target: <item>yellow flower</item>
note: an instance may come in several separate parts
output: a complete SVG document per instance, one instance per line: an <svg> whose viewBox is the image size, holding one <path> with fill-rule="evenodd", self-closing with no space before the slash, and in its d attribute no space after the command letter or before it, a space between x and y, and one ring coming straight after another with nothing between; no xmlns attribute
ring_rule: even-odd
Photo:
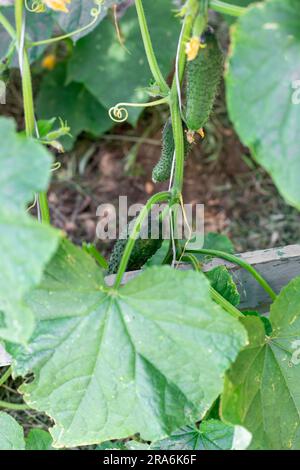
<svg viewBox="0 0 300 470"><path fill-rule="evenodd" d="M71 3L71 0L43 0L43 3L49 8L56 11L61 11L66 13L70 12L69 11L66 5Z"/></svg>
<svg viewBox="0 0 300 470"><path fill-rule="evenodd" d="M48 70L53 70L56 64L56 56L53 54L49 54L45 56L42 61L42 67Z"/></svg>
<svg viewBox="0 0 300 470"><path fill-rule="evenodd" d="M187 56L187 60L190 61L194 60L197 56L200 48L204 48L207 46L206 45L201 43L200 38L196 36L194 36L187 42L185 50Z"/></svg>

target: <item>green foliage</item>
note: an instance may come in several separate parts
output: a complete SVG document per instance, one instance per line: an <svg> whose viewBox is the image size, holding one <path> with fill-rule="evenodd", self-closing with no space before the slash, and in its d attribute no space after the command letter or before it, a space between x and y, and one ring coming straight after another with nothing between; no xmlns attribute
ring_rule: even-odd
<svg viewBox="0 0 300 470"><path fill-rule="evenodd" d="M225 424L218 420L208 420L202 422L199 427L197 426L188 426L177 431L169 438L153 444L151 445L151 449L156 450L243 450L247 449L251 441L251 434L246 430L239 426L233 426Z"/></svg>
<svg viewBox="0 0 300 470"><path fill-rule="evenodd" d="M47 12L42 15L33 14L28 12L26 16L26 33L28 40L37 41L48 37L52 35L54 27L54 22L50 12ZM11 38L0 23L0 58L4 57L8 49L11 42ZM39 58L44 51L46 46L41 46L30 49L29 54L30 61L33 62ZM14 16L14 7L7 7L5 8L1 8L1 11L13 26L15 21ZM11 65L13 67L18 67L18 59L16 49Z"/></svg>
<svg viewBox="0 0 300 470"><path fill-rule="evenodd" d="M138 22L137 21L135 8L129 8L120 21L120 27L124 41L124 46L120 45L117 39L114 25L107 18L91 34L78 41L69 65L68 80L83 83L87 89L105 108L109 109L118 102L142 102L148 100L148 96L142 88L146 88L151 77L149 67L145 58L145 54ZM151 29L151 35L159 64L164 75L167 76L171 69L176 51L176 46L179 30L179 24L171 10L171 0L159 1L146 1L144 7ZM142 108L129 109L129 122L135 124L141 112Z"/></svg>
<svg viewBox="0 0 300 470"><path fill-rule="evenodd" d="M109 117L107 111L86 89L82 84L74 82L66 84L66 64L60 63L53 71L46 74L42 82L37 99L37 113L40 119L47 119L51 116L61 117L70 126L72 136L67 136L60 140L66 150L70 149L78 135L83 131L85 131L95 136L99 135L112 128L112 122Z"/></svg>
<svg viewBox="0 0 300 470"><path fill-rule="evenodd" d="M35 140L24 136L33 132L35 123L29 70L25 66L22 75L26 132L17 133L12 121L0 117L0 247L1 259L0 282L0 341L13 357L12 376L25 378L20 390L26 403L37 411L45 412L55 422L50 434L40 429L31 429L26 439L20 425L8 414L0 413L0 449L40 450L98 444L97 450L110 449L218 450L239 449L300 449L300 391L299 384L300 350L300 278L294 279L278 296L272 306L269 320L252 311L242 316L235 307L240 301L238 290L226 268L218 267L206 274L161 266L169 252L169 242L139 234L128 264L128 269L137 269L146 263L144 271L125 286L108 288L102 275L106 262L91 244L81 250L62 238L59 232L29 216L27 207L36 194L47 191L52 161L50 154ZM79 33L73 57L44 77L38 98L40 142L48 143L63 135L68 149L74 140L67 140L68 124L72 127L73 139L83 130L97 136L111 127L106 111L118 101L145 101L150 74L144 51L156 82L151 87L152 95L164 90L162 102L169 105L172 118L165 129L162 157L154 172L154 181L161 181L169 177L175 147L177 171L171 191L154 196L146 207L159 200L180 201L183 182L182 116L175 76L170 92L163 79L172 68L180 26L170 9L172 1L145 2L145 10L157 56L153 52L141 1L136 0L140 25L136 19L136 11L131 7L120 20L120 43L111 17L98 24L114 1L108 0L92 29ZM294 81L299 81L299 6L297 0L270 0L247 10L232 30L232 45L227 74L227 96L230 115L244 143L248 145L257 161L268 170L287 201L300 208L298 148L299 123L294 96ZM196 131L206 123L212 108L223 66L222 54L213 33L205 35L206 45L195 60L187 63L186 121L190 130ZM27 13L26 45L51 35L58 24L64 33L82 27L91 20L93 1L73 0L70 14L64 15L47 10L46 14ZM234 249L227 237L211 233L188 242L179 241L177 248L206 248L233 253ZM0 41L1 72L16 62L11 41L1 26ZM191 16L187 16L178 48L177 64L180 75L185 61L184 43L197 28L192 27ZM117 242L110 261L109 272L116 272L129 237L127 233L125 239ZM15 18L19 36L22 29L21 1ZM31 62L39 57L45 46L30 49ZM131 124L136 123L141 107L129 114ZM56 116L63 118L62 127L53 131ZM196 15L198 2L190 0L187 5ZM235 5L250 4L249 0L234 0ZM118 275L118 282L126 269L122 262ZM197 255L199 262L208 262L210 257ZM12 9L7 8L4 12L12 22ZM251 269L261 285L267 284ZM10 368L2 377L3 383L10 374ZM140 441L127 440L137 434Z"/></svg>
<svg viewBox="0 0 300 470"><path fill-rule="evenodd" d="M198 420L203 416L222 390L224 373L235 359L239 350L246 344L246 335L238 321L225 312L210 299L208 282L203 274L192 272L179 272L168 267L150 268L118 291L105 287L101 272L92 259L81 250L64 241L60 249L48 266L42 284L28 296L28 303L35 313L37 326L30 340L29 349L9 345L9 351L14 357L14 374L26 375L30 370L35 376L34 381L21 387L25 401L36 409L44 411L56 421L51 431L55 447L74 446L97 443L112 438L122 438L138 433L146 440L156 440L167 436L181 426Z"/></svg>
<svg viewBox="0 0 300 470"><path fill-rule="evenodd" d="M204 248L205 249L212 249L225 252L225 253L234 254L234 247L231 241L227 236L214 232L209 232L203 236L202 235L194 237L190 241L186 246L186 249L189 250L190 249L195 250ZM209 262L212 258L211 256L194 253L198 260L202 262ZM184 242L183 246L186 244Z"/></svg>
<svg viewBox="0 0 300 470"><path fill-rule="evenodd" d="M187 62L186 71L186 103L185 118L188 129L192 131L197 131L203 127L207 121L209 117L213 107L216 95L223 71L223 55L219 47L218 42L213 32L207 31L204 36L206 47L200 50L197 56L194 60Z"/></svg>
<svg viewBox="0 0 300 470"><path fill-rule="evenodd" d="M31 429L26 439L26 450L45 451L51 450L55 450L52 446L52 439L51 435L47 432L41 429L35 428L37 429Z"/></svg>
<svg viewBox="0 0 300 470"><path fill-rule="evenodd" d="M34 141L22 136L17 135L13 121L0 117L0 139L2 143L0 150L0 165L2 169L0 176L0 226L1 230L0 245L1 259L0 282L0 309L4 314L4 324L0 329L0 337L11 341L22 342L27 340L33 330L33 317L31 312L24 302L24 295L41 280L44 266L56 250L60 236L59 232L48 226L41 224L26 213L26 204L33 200L35 193L46 189L48 184L52 159L47 151Z"/></svg>
<svg viewBox="0 0 300 470"><path fill-rule="evenodd" d="M240 302L240 296L236 285L234 282L232 277L225 266L219 266L206 273L206 275L210 282L212 287L220 294L230 303L235 306L238 306Z"/></svg>
<svg viewBox="0 0 300 470"><path fill-rule="evenodd" d="M226 3L229 3L232 5L236 5L241 7L245 7L249 6L253 3L257 3L263 0L231 0ZM227 22L230 24L235 23L233 22L237 19L227 15L223 15ZM226 0L225 0L225 2L228 1Z"/></svg>
<svg viewBox="0 0 300 470"><path fill-rule="evenodd" d="M3 412L0 412L0 450L25 450L25 444L23 432L23 428L19 425L15 419L9 415Z"/></svg>
<svg viewBox="0 0 300 470"><path fill-rule="evenodd" d="M288 203L300 209L300 190L298 174L300 170L299 147L298 143L300 130L299 105L293 104L293 82L299 79L299 71L300 63L299 59L300 37L299 31L300 13L298 0L272 0L252 8L238 20L236 26L232 31L232 45L226 78L227 88L227 100L230 116L243 143L249 147L256 161L268 171L280 192Z"/></svg>
<svg viewBox="0 0 300 470"><path fill-rule="evenodd" d="M227 375L222 401L222 417L231 423L244 425L253 435L252 449L264 449L291 450L300 448L300 423L299 419L300 407L299 357L300 317L299 309L300 295L300 278L296 278L288 286L284 288L271 308L270 319L273 331L270 337L266 337L264 326L260 319L251 316L242 319L242 324L248 329L249 345L240 354L237 360Z"/></svg>
<svg viewBox="0 0 300 470"><path fill-rule="evenodd" d="M40 429L31 429L26 439L24 437L24 433L23 429L13 417L4 412L0 412L0 450L37 450L41 451L50 450L55 450L52 446L52 439L49 433Z"/></svg>

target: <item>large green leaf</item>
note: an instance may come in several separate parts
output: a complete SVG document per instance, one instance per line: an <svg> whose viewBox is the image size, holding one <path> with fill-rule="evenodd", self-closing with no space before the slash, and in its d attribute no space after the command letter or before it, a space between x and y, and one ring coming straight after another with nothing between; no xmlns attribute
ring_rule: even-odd
<svg viewBox="0 0 300 470"><path fill-rule="evenodd" d="M299 105L293 104L293 83L300 78L300 12L298 0L272 0L260 5L254 6L244 15L238 21L232 32L232 48L226 76L227 90L227 99L230 116L241 139L251 150L256 161L260 164L269 172L280 192L288 202L300 209L300 187L299 183L300 161L300 155L299 136L300 132Z"/></svg>
<svg viewBox="0 0 300 470"><path fill-rule="evenodd" d="M22 427L20 426L14 418L4 412L0 412L0 450L25 450L25 443L23 431Z"/></svg>
<svg viewBox="0 0 300 470"><path fill-rule="evenodd" d="M300 449L300 366L299 362L300 338L300 278L297 278L284 288L271 308L270 320L273 328L270 338L266 336L263 324L259 318L247 317L242 320L243 325L247 328L250 342L248 347L242 351L227 376L222 402L222 416L229 422L245 426L253 435L252 449L270 449L285 450Z"/></svg>
<svg viewBox="0 0 300 470"><path fill-rule="evenodd" d="M31 370L35 376L34 382L21 386L25 401L34 408L46 412L56 421L51 431L55 447L70 447L126 437L138 433L146 440L155 440L166 437L183 425L197 421L205 414L223 388L223 375L246 342L246 334L240 324L210 299L208 282L202 273L176 271L167 266L150 268L118 291L104 287L101 271L90 257L65 240L50 263L41 286L30 294L28 302L39 322L27 348L9 346L9 351L14 357L14 375L25 375Z"/></svg>
<svg viewBox="0 0 300 470"><path fill-rule="evenodd" d="M100 135L112 127L113 123L110 119L107 111L86 89L82 84L73 82L66 85L66 68L65 64L60 64L51 72L44 76L37 99L37 110L38 116L42 119L48 119L54 116L59 117L66 121L71 129L72 137L68 136L60 139L66 149L70 149L76 137L83 131L88 132L96 136Z"/></svg>
<svg viewBox="0 0 300 470"><path fill-rule="evenodd" d="M169 438L158 442L151 445L151 449L156 450L243 450L247 449L251 441L251 435L247 430L240 426L234 426L225 424L218 420L211 420L203 421L199 427L195 426L187 426L177 431Z"/></svg>
<svg viewBox="0 0 300 470"><path fill-rule="evenodd" d="M54 22L52 16L49 12L42 14L31 13L27 11L26 14L26 35L29 41L38 41L52 36L54 26ZM11 39L6 31L0 23L0 58L4 57L7 52ZM47 47L45 45L29 49L29 57L31 62L36 61ZM1 11L14 27L15 22L14 15L14 8L12 7L1 8ZM11 65L18 68L18 59L16 52Z"/></svg>
<svg viewBox="0 0 300 470"><path fill-rule="evenodd" d="M120 102L140 102L147 101L147 95L141 88L147 87L151 78L151 73L146 58L135 8L129 8L120 21L120 26L125 42L125 48L119 44L114 26L110 20L106 19L89 35L78 41L69 65L69 80L82 82L98 101L108 109ZM151 0L144 5L157 58L165 77L171 70L175 55L180 24L172 12L172 2L168 0ZM141 107L129 110L129 122L135 123L141 111Z"/></svg>
<svg viewBox="0 0 300 470"><path fill-rule="evenodd" d="M0 328L0 337L13 341L24 341L31 335L33 327L33 318L30 309L24 305L23 298L28 290L39 283L45 263L47 263L57 247L60 233L49 227L39 223L26 213L26 204L33 199L35 193L46 189L48 184L51 165L51 156L44 148L32 140L17 135L13 121L8 119L0 118L0 138L1 142L0 155L0 229L1 233L0 242L1 261L0 280L0 313L4 314L4 323Z"/></svg>
<svg viewBox="0 0 300 470"><path fill-rule="evenodd" d="M225 0L225 3L228 3L232 5L236 5L242 7L246 7L252 4L253 3L257 3L262 0L231 0L229 1ZM232 24L235 20L236 22L236 18L228 15L223 15L226 20L229 24Z"/></svg>
<svg viewBox="0 0 300 470"><path fill-rule="evenodd" d="M42 451L55 450L52 446L52 438L49 432L45 431L41 429L35 428L36 429L31 429L26 439L26 450Z"/></svg>

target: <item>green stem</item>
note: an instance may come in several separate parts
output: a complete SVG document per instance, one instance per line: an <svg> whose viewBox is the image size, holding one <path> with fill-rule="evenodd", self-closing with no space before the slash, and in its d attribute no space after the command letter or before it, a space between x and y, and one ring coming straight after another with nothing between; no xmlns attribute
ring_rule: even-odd
<svg viewBox="0 0 300 470"><path fill-rule="evenodd" d="M210 294L212 299L226 311L231 315L236 318L240 318L243 317L243 314L220 294L211 286L210 287ZM198 272L200 271L200 266L198 261L196 257L190 253L188 254L184 255L183 260L191 263L194 269Z"/></svg>
<svg viewBox="0 0 300 470"><path fill-rule="evenodd" d="M182 123L179 94L181 82L183 78L186 62L186 55L185 51L186 41L190 38L196 13L198 12L199 5L197 0L189 0L186 6L186 13L177 52L177 69L173 80L171 92L171 101L170 105L174 139L176 160L173 190L175 197L182 193L184 170L184 131Z"/></svg>
<svg viewBox="0 0 300 470"><path fill-rule="evenodd" d="M185 49L187 40L190 38L195 18L198 8L198 0L190 0L188 7L187 13L185 17L181 34L181 39L178 48L178 61L177 70L179 81L180 82L182 81L185 69L186 61L186 56Z"/></svg>
<svg viewBox="0 0 300 470"><path fill-rule="evenodd" d="M0 23L11 37L13 39L17 38L16 37L16 32L10 23L7 19L0 10Z"/></svg>
<svg viewBox="0 0 300 470"><path fill-rule="evenodd" d="M2 376L1 375L0 382L0 387L6 382L11 375L12 373L12 369L10 366Z"/></svg>
<svg viewBox="0 0 300 470"><path fill-rule="evenodd" d="M35 133L35 124L34 105L30 64L26 47L24 47L22 58L22 68L21 72L22 80L22 89L23 95L24 111L26 135L29 137L33 137ZM23 0L15 0L15 13L16 31L18 47L20 47L22 30L24 4ZM42 220L47 223L50 223L50 216L46 193L41 193L39 196L39 201Z"/></svg>
<svg viewBox="0 0 300 470"><path fill-rule="evenodd" d="M2 401L0 401L0 408L4 408L12 410L17 410L15 411L22 410L30 410L31 408L31 407L25 404L18 404Z"/></svg>
<svg viewBox="0 0 300 470"><path fill-rule="evenodd" d="M166 82L163 76L159 67L155 56L149 31L143 7L142 0L135 0L135 2L139 23L143 41L145 50L150 68L150 69L155 80L164 94L169 94L169 87Z"/></svg>
<svg viewBox="0 0 300 470"><path fill-rule="evenodd" d="M137 218L132 231L130 235L123 254L115 280L114 289L118 289L120 285L130 257L133 248L137 237L140 231L143 222L145 218L148 214L151 208L151 206L159 202L169 200L170 196L169 192L165 191L156 194L149 199L146 204L141 211Z"/></svg>
<svg viewBox="0 0 300 470"><path fill-rule="evenodd" d="M183 128L181 114L178 97L176 81L175 78L172 86L171 97L171 104L170 106L175 149L176 162L175 167L175 174L173 188L173 193L175 197L179 197L182 191L184 171L184 141Z"/></svg>
<svg viewBox="0 0 300 470"><path fill-rule="evenodd" d="M229 254L218 250L202 249L198 249L196 250L187 250L187 253L197 253L210 256L215 257L226 260L234 264L236 264L248 271L257 281L262 287L269 295L273 301L278 297L266 280L248 263L242 259L234 255Z"/></svg>
<svg viewBox="0 0 300 470"><path fill-rule="evenodd" d="M246 9L245 7L242 7L234 5L218 0L210 0L209 3L209 8L217 12L228 15L236 17L240 17L241 16L245 13Z"/></svg>
<svg viewBox="0 0 300 470"><path fill-rule="evenodd" d="M93 244L89 243L83 242L82 249L87 253L94 258L101 267L106 270L108 267L108 263L104 257L99 252Z"/></svg>

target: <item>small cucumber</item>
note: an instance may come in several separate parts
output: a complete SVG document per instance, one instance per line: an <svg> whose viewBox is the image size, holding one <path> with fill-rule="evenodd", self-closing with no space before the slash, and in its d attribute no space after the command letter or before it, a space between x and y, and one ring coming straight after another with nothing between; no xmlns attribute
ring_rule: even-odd
<svg viewBox="0 0 300 470"><path fill-rule="evenodd" d="M136 239L135 244L130 256L127 267L127 271L138 270L145 264L148 259L152 257L161 246L163 241L162 222L158 222L157 217L153 217L149 212L148 219L148 226L143 228L138 238ZM109 264L107 272L108 275L117 273L117 271L123 254L129 237L130 232L132 229L136 219L133 219L124 230L121 237L116 242L114 246L109 260ZM158 231L157 238L151 238L152 223L158 224ZM148 238L142 236L147 230ZM123 238L124 235L127 238Z"/></svg>
<svg viewBox="0 0 300 470"><path fill-rule="evenodd" d="M212 110L223 71L223 56L216 38L214 34L211 30L207 30L203 36L203 40L206 46L205 48L201 49L195 59L187 62L186 69L186 107L185 112L186 124L189 130L194 131L199 131L204 126L208 119Z"/></svg>
<svg viewBox="0 0 300 470"><path fill-rule="evenodd" d="M175 148L171 118L170 120L169 118L164 127L162 137L162 147L161 156L158 162L154 168L152 174L152 179L154 183L162 182L166 181L170 178L172 169L173 159ZM190 145L185 136L185 158L190 150Z"/></svg>

